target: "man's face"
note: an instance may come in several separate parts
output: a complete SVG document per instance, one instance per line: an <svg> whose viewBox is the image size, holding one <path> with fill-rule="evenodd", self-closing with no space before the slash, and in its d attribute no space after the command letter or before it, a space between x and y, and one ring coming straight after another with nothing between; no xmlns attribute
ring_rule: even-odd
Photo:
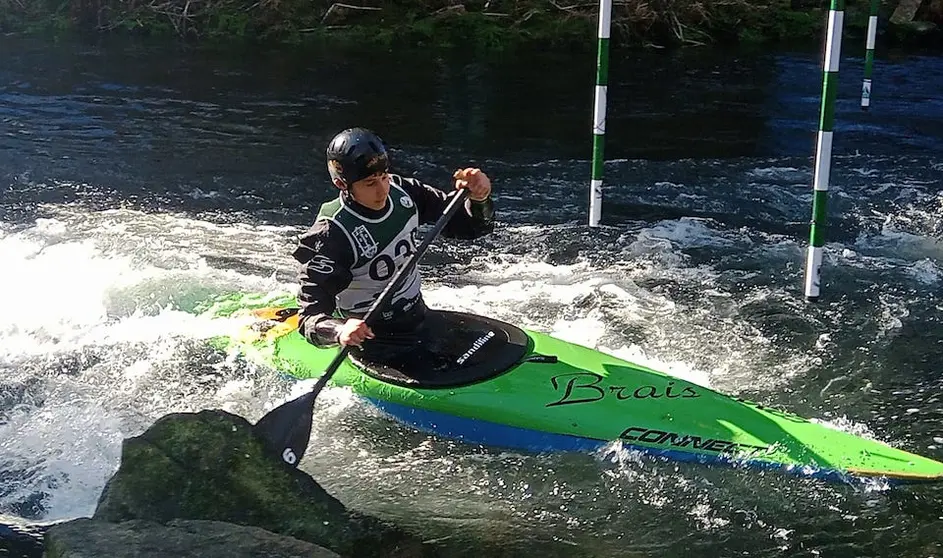
<svg viewBox="0 0 943 558"><path fill-rule="evenodd" d="M349 191L354 200L368 208L376 210L383 209L389 194L390 186L390 178L388 173L384 172L378 172L368 177L357 181L350 186Z"/></svg>

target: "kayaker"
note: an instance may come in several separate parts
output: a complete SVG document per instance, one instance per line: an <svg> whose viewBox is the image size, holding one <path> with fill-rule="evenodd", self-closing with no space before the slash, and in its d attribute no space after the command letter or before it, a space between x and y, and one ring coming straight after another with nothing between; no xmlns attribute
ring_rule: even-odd
<svg viewBox="0 0 943 558"><path fill-rule="evenodd" d="M321 347L337 344L351 346L351 355L370 362L395 363L397 357L409 351L430 334L425 329L427 308L421 294L421 281L417 268L407 277L387 308L370 328L361 320L394 273L419 246L419 225L436 221L459 188L468 188L464 211L459 210L440 233L444 236L459 239L474 239L492 232L494 214L489 177L478 168L464 168L455 172L455 192L448 193L411 178L390 172L390 156L382 140L371 131L363 128L351 128L336 134L326 149L328 172L339 193L335 199L322 204L315 222L300 238L292 257L301 263L299 303L299 330L310 343Z"/></svg>

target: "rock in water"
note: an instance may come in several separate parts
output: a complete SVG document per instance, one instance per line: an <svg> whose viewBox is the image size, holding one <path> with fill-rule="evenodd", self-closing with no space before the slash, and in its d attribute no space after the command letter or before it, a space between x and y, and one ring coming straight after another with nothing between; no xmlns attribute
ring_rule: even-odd
<svg viewBox="0 0 943 558"><path fill-rule="evenodd" d="M347 509L341 502L331 496L308 475L267 452L263 440L255 434L249 422L238 416L219 410L209 410L196 413L176 413L160 418L141 436L124 440L120 467L104 488L93 517L101 521L118 522L136 519L165 523L174 519L211 520L258 527L281 535L290 536L322 546L344 556L433 556L435 550L421 544L419 540L376 519Z"/></svg>
<svg viewBox="0 0 943 558"><path fill-rule="evenodd" d="M889 19L890 23L899 24L908 23L912 21L924 0L899 0L898 4Z"/></svg>
<svg viewBox="0 0 943 558"><path fill-rule="evenodd" d="M170 522L166 525L140 520L114 523L85 518L54 526L46 533L44 558L162 558L166 557L185 558L340 558L337 554L305 541L278 535L256 527L245 527L222 522L179 520Z"/></svg>

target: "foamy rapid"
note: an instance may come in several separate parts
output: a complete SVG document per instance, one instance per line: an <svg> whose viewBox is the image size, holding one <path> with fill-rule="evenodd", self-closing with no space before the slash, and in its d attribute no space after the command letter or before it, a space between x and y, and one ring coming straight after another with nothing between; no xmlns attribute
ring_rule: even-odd
<svg viewBox="0 0 943 558"><path fill-rule="evenodd" d="M28 517L54 519L91 515L103 484L118 465L121 439L140 433L155 419L169 412L219 407L252 419L308 388L306 381L289 385L269 370L258 370L237 357L210 349L205 340L243 325L237 320L213 319L191 313L200 301L229 292L294 293L294 263L288 255L301 228L213 223L183 216L120 210L96 212L50 207L48 217L26 226L0 228L0 308L0 403L0 470L8 472L0 494L0 508ZM789 307L792 298L785 287L766 286L736 297L727 290L725 270L691 262L685 251L703 246L743 252L761 249L785 261L799 253L794 241L772 238L764 247L742 232L716 229L709 221L682 218L622 231L605 251L602 265L592 253L577 254L566 263L549 263L541 252L551 236L569 234L558 227L502 227L496 235L509 250L477 255L426 280L425 295L430 306L476 312L549 333L720 390L770 390L817 364L824 342L813 337L807 351L780 352L772 338L741 315L761 303ZM343 390L330 389L322 396L314 427L314 443L322 448L311 466L328 467L324 459L351 459L351 451L362 461L360 474L331 468L320 477L326 484L341 488L349 481L354 498L367 470L397 487L418 486L410 469L419 461L458 473L475 468L474 453L454 459L439 446L423 458L426 436L395 430L394 440L410 440L419 445L378 457L374 427L388 434L394 426ZM501 487L496 479L488 493L518 519L550 512L511 501L529 493L525 483ZM725 521L704 499L692 503L693 518L708 529ZM889 299L884 307L888 329L903 315L900 301ZM650 489L665 483L660 465L645 479ZM914 264L923 278L933 279L936 263ZM652 489L649 505L657 508L668 490ZM452 494L474 508L475 489ZM857 431L861 426L839 421L835 427ZM535 249L522 252L516 248L524 242ZM433 485L438 472L424 479ZM348 429L338 440L337 428Z"/></svg>
<svg viewBox="0 0 943 558"><path fill-rule="evenodd" d="M179 218L146 216L135 212L71 213L65 210L58 218L40 220L32 227L0 233L0 285L0 306L5 310L0 316L0 402L9 397L9 405L0 408L0 467L10 475L0 493L0 507L47 519L90 515L104 482L117 466L122 438L138 434L158 417L169 412L214 406L253 415L266 403L269 379L232 365L199 344L199 340L230 333L239 323L196 316L181 309L203 297L232 290L277 290L287 288L272 278L212 268L187 244L211 226ZM225 232L214 248L225 250L227 239L250 232L238 226ZM272 239L274 232L254 231L263 241Z"/></svg>

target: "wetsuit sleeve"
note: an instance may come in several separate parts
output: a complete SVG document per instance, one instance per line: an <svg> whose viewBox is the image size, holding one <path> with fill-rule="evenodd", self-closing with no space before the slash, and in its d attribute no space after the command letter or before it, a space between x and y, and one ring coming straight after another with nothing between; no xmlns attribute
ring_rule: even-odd
<svg viewBox="0 0 943 558"><path fill-rule="evenodd" d="M353 265L353 250L345 233L335 224L326 220L318 220L306 233L299 238L299 242L292 255L302 265L299 276L300 290L298 297L299 307L299 332L311 343L317 346L326 346L337 343L338 330L345 320L333 317L336 307L335 296L349 285L352 279L351 269Z"/></svg>
<svg viewBox="0 0 943 558"><path fill-rule="evenodd" d="M458 211L441 231L443 236L460 239L473 239L483 236L492 232L494 228L494 209L492 200L490 196L481 202L466 199L464 211ZM391 180L405 191L415 202L418 209L420 223L433 223L438 220L457 191L448 193L423 183L413 178L405 178L398 175L391 175Z"/></svg>

